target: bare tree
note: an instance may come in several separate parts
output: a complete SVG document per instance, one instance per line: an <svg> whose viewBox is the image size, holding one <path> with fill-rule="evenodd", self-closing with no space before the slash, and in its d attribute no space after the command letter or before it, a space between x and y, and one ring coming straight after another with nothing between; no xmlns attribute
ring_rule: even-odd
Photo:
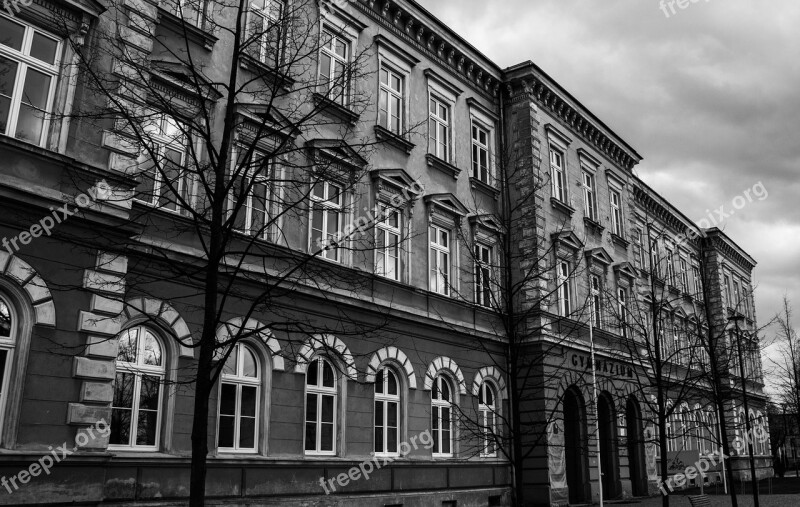
<svg viewBox="0 0 800 507"><path fill-rule="evenodd" d="M789 299L784 297L782 311L774 317L777 325L777 332L771 343L777 350L770 359L769 372L773 379L780 405L786 406L790 408L789 412L796 418L797 427L800 427L800 341L794 328L793 321L793 310Z"/></svg>

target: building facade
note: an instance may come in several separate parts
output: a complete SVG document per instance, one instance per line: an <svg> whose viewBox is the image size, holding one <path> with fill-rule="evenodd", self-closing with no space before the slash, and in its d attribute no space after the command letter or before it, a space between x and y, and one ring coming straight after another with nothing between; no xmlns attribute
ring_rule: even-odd
<svg viewBox="0 0 800 507"><path fill-rule="evenodd" d="M228 112L241 118L235 146L219 156L235 160L248 144L266 152L288 144L305 162L284 161L282 182L303 182L268 194L295 195L302 204L254 240L266 261L237 272L215 333L221 344L239 329L252 331L232 347L209 401L207 501L234 505L509 505L516 485L531 505L557 505L656 493L659 478L650 355L635 344L673 342L658 363L670 364L666 392L681 408L669 414L670 449L709 453L717 439L708 380L698 375L691 393L675 392L675 380L703 367L703 345L672 329L705 328L723 363L729 435L744 433L743 418L766 428L763 386L758 353L746 354L750 415L740 408L741 377L727 355L744 333L757 329L750 281L756 263L720 230L702 231L633 174L641 156L532 62L501 69L414 1L359 0L292 11L294 3L270 0L248 6L246 25L283 41L286 12L308 13L309 38L319 42L299 76L270 75L275 90L254 89L250 78L269 74L269 37L255 41L256 52L238 51L224 3L122 1L109 5L88 1L15 4L0 16L0 193L0 320L1 395L0 400L0 503L181 505L188 496L194 403L192 376L198 364L204 290L190 268L207 260L188 213L171 199L196 199L197 180L159 176L142 183L154 153L180 166L216 157L200 139L168 134L208 112L207 132L223 131ZM520 350L539 358L533 394L514 400L504 326L507 308L524 309L532 333ZM267 277L276 277L298 255L312 256L304 276L254 312L242 310ZM268 96L316 109L321 119L300 127L265 109ZM361 210L390 210L367 232L373 247L337 235L360 219ZM235 243L250 244L259 218L273 212L250 199ZM159 142L146 146L119 116L136 108L155 121L142 129ZM221 86L233 65L242 70L239 84L251 99L229 105ZM530 291L503 300L530 262L540 266ZM200 84L179 56L188 54L209 80ZM769 444L757 449L759 471L769 473ZM525 427L516 438L505 425L516 411ZM674 324L643 324L650 307ZM358 59L360 72L337 84L347 65ZM746 460L739 454L728 461L738 474L746 473ZM309 185L304 173L322 168L327 176ZM355 183L326 169L332 167L361 175ZM178 104L187 113L180 119L163 113ZM114 89L100 88L102 75L113 76ZM532 212L509 213L509 201ZM275 322L303 322L292 327L262 325ZM526 456L512 468L516 448ZM314 273L339 282L317 283ZM505 244L520 255L504 255Z"/></svg>

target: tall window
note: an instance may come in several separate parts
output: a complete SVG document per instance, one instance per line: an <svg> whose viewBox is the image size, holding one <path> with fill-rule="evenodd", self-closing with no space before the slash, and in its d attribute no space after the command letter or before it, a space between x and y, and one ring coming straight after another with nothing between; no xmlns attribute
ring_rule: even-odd
<svg viewBox="0 0 800 507"><path fill-rule="evenodd" d="M481 427L481 436L482 444L481 457L496 457L497 453L496 438L496 397L495 392L489 383L485 382L481 384L479 392L479 420Z"/></svg>
<svg viewBox="0 0 800 507"><path fill-rule="evenodd" d="M642 230L637 229L635 233L636 252L636 256L635 261L640 269L645 269L646 265L645 258L645 253L646 247L644 243Z"/></svg>
<svg viewBox="0 0 800 507"><path fill-rule="evenodd" d="M660 255L660 251L658 243L658 240L654 238L650 238L650 264L652 273L657 277L661 277Z"/></svg>
<svg viewBox="0 0 800 507"><path fill-rule="evenodd" d="M617 311L620 324L620 333L623 337L627 337L627 322L628 318L627 311L627 290L624 288L619 288L617 292L617 302L618 306Z"/></svg>
<svg viewBox="0 0 800 507"><path fill-rule="evenodd" d="M434 96L431 96L430 101L429 128L429 152L439 158L450 163L450 131L451 127L450 112L450 107L445 102Z"/></svg>
<svg viewBox="0 0 800 507"><path fill-rule="evenodd" d="M564 261L559 261L557 268L557 293L559 309L559 314L564 317L570 316L571 311L571 303L572 297L570 283L570 266L568 262Z"/></svg>
<svg viewBox="0 0 800 507"><path fill-rule="evenodd" d="M680 268L681 288L684 292L688 292L689 288L689 273L688 262L685 258L681 257L680 262Z"/></svg>
<svg viewBox="0 0 800 507"><path fill-rule="evenodd" d="M491 184L491 180L489 156L489 131L473 121L472 128L472 156L473 178L487 184Z"/></svg>
<svg viewBox="0 0 800 507"><path fill-rule="evenodd" d="M317 183L313 189L311 197L311 251L315 252L319 249L328 248L321 252L320 257L341 263L341 247L338 243L342 231L343 211L343 195L341 186L326 181Z"/></svg>
<svg viewBox="0 0 800 507"><path fill-rule="evenodd" d="M444 295L450 295L451 285L450 275L451 265L450 238L450 231L434 225L430 227L430 278L429 282L431 291Z"/></svg>
<svg viewBox="0 0 800 507"><path fill-rule="evenodd" d="M377 258L376 271L378 275L394 280L400 280L400 275L401 271L400 266L401 259L400 250L400 241L402 225L402 215L397 209L391 208L385 205L380 205L380 217L376 227L377 241L377 250L376 254Z"/></svg>
<svg viewBox="0 0 800 507"><path fill-rule="evenodd" d="M593 221L597 221L597 211L596 188L594 175L587 171L584 171L582 176L583 180L584 205L585 207L585 216Z"/></svg>
<svg viewBox="0 0 800 507"><path fill-rule="evenodd" d="M266 237L270 220L272 185L274 178L275 165L273 160L268 160L263 152L254 150L249 160L245 160L245 149L241 148L237 166L233 168L234 176L231 195L232 199L231 206L240 206L234 220L234 225L237 230L253 236Z"/></svg>
<svg viewBox="0 0 800 507"><path fill-rule="evenodd" d="M694 263L692 267L694 284L695 298L702 298L703 291L702 286L702 282L701 273L698 265Z"/></svg>
<svg viewBox="0 0 800 507"><path fill-rule="evenodd" d="M0 427L1 429L5 413L5 409L14 348L16 343L16 331L18 324L15 312L9 302L0 296Z"/></svg>
<svg viewBox="0 0 800 507"><path fill-rule="evenodd" d="M374 452L378 455L397 455L399 447L400 429L399 421L400 397L399 383L396 374L389 368L382 368L376 373L374 411Z"/></svg>
<svg viewBox="0 0 800 507"><path fill-rule="evenodd" d="M611 219L612 223L612 232L618 236L623 237L623 223L622 212L621 195L619 191L611 189L610 194Z"/></svg>
<svg viewBox="0 0 800 507"><path fill-rule="evenodd" d="M493 300L492 296L493 264L493 257L491 247L481 244L475 245L476 295L476 304L486 307L491 307Z"/></svg>
<svg viewBox="0 0 800 507"><path fill-rule="evenodd" d="M221 452L256 452L259 427L261 372L256 355L249 346L239 343L235 347L224 366L220 380L220 397L218 405L218 437L217 446Z"/></svg>
<svg viewBox="0 0 800 507"><path fill-rule="evenodd" d="M675 286L677 282L675 274L674 263L674 253L672 249L668 248L666 250L666 259L667 275L667 282L672 285Z"/></svg>
<svg viewBox="0 0 800 507"><path fill-rule="evenodd" d="M56 38L20 21L0 16L0 78L0 133L41 146L45 143L55 91L61 52L61 42Z"/></svg>
<svg viewBox="0 0 800 507"><path fill-rule="evenodd" d="M590 292L592 317L592 323L595 328L600 328L602 320L601 309L601 290L602 288L600 278L596 275L592 275L590 278Z"/></svg>
<svg viewBox="0 0 800 507"><path fill-rule="evenodd" d="M435 379L431 396L432 410L432 426L434 442L432 453L434 457L449 457L453 455L452 446L452 413L453 393L451 385L445 376L440 374Z"/></svg>
<svg viewBox="0 0 800 507"><path fill-rule="evenodd" d="M189 198L189 175L186 169L186 161L188 141L186 135L186 128L170 116L162 113L155 113L146 121L143 128L153 154L157 159L144 161L144 169L140 176L142 180L137 189L137 199L151 205L157 206L162 210L180 211L180 201L187 202Z"/></svg>
<svg viewBox="0 0 800 507"><path fill-rule="evenodd" d="M564 161L564 153L556 149L551 144L550 149L550 158L552 185L552 195L560 201L566 203L567 199L566 173Z"/></svg>
<svg viewBox="0 0 800 507"><path fill-rule="evenodd" d="M732 302L732 298L730 281L730 277L726 274L724 277L724 287L725 293L726 303L728 307L732 307L733 303Z"/></svg>
<svg viewBox="0 0 800 507"><path fill-rule="evenodd" d="M145 326L138 326L124 331L119 338L119 350L116 362L116 372L112 410L110 445L119 448L131 448L139 450L157 450L160 437L162 394L162 386L165 375L165 361L161 340Z"/></svg>
<svg viewBox="0 0 800 507"><path fill-rule="evenodd" d="M320 55L319 80L321 92L331 100L342 105L347 105L349 101L349 79L347 67L350 59L350 43L340 36L333 34L329 29L322 29L322 35Z"/></svg>
<svg viewBox="0 0 800 507"><path fill-rule="evenodd" d="M204 19L206 4L205 0L178 0L168 2L167 9L174 13L176 16L181 17L188 23L197 27L202 28Z"/></svg>
<svg viewBox="0 0 800 507"><path fill-rule="evenodd" d="M732 306L738 309L737 310L741 308L741 299L740 288L738 280L734 279L733 282L733 302Z"/></svg>
<svg viewBox="0 0 800 507"><path fill-rule="evenodd" d="M337 383L334 369L330 362L323 358L317 358L308 365L306 380L305 443L304 447L306 454L329 455L335 455L336 414L337 406Z"/></svg>
<svg viewBox="0 0 800 507"><path fill-rule="evenodd" d="M379 125L396 134L400 135L403 131L404 93L405 80L404 76L390 68L383 66L380 72L379 122Z"/></svg>
<svg viewBox="0 0 800 507"><path fill-rule="evenodd" d="M283 18L286 8L286 0L251 0L248 14L249 42L248 50L251 56L264 63L277 63L282 39Z"/></svg>

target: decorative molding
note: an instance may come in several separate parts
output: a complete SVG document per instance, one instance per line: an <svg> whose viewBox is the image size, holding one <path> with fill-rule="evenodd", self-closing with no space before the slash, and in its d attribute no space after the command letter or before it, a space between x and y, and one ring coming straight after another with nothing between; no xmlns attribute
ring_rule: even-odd
<svg viewBox="0 0 800 507"><path fill-rule="evenodd" d="M415 67L416 65L420 63L420 60L410 53L396 44L389 38L381 34L376 34L373 39L378 48L387 51L393 56L400 59L404 64L411 68Z"/></svg>
<svg viewBox="0 0 800 507"><path fill-rule="evenodd" d="M321 351L343 361L348 377L357 381L357 371L353 357L347 346L339 338L332 335L316 335L308 338L296 357L296 365L293 373L302 374L306 374L308 366L315 354Z"/></svg>
<svg viewBox="0 0 800 507"><path fill-rule="evenodd" d="M458 384L457 388L461 395L467 395L467 390L464 377L456 362L448 357L440 356L433 360L427 369L423 389L427 391L431 391L436 377L440 372L445 371L449 373L452 378Z"/></svg>
<svg viewBox="0 0 800 507"><path fill-rule="evenodd" d="M393 363L404 371L408 380L409 389L417 390L417 382L412 363L405 354L398 348L392 346L378 350L372 357L369 363L365 379L365 383L374 383L378 369L381 365L388 362Z"/></svg>
<svg viewBox="0 0 800 507"><path fill-rule="evenodd" d="M49 288L44 280L34 268L17 256L13 256L5 251L0 251L0 272L6 277L15 281L27 294L34 309L34 324L51 327L56 327L56 313L53 298Z"/></svg>
<svg viewBox="0 0 800 507"><path fill-rule="evenodd" d="M271 355L272 367L273 371L285 371L285 363L279 342L274 337L273 333L267 326L256 320L251 318L243 326L244 317L237 317L220 325L217 330L216 337L218 344L226 341L232 336L239 334L241 339L251 337L266 345Z"/></svg>
<svg viewBox="0 0 800 507"><path fill-rule="evenodd" d="M124 327L124 323L138 317L146 317L159 323L171 331L178 342L181 357L194 358L194 349L184 344L193 342L192 334L182 316L170 305L166 302L152 298L140 297L127 300L125 303L125 310L123 314L125 318L120 324Z"/></svg>
<svg viewBox="0 0 800 507"><path fill-rule="evenodd" d="M461 172L460 168L454 165L449 163L442 159L432 154L427 154L426 159L428 167L438 170L452 177L457 180Z"/></svg>
<svg viewBox="0 0 800 507"><path fill-rule="evenodd" d="M395 148L407 155L411 154L416 145L404 137L388 130L386 128L379 125L374 125L374 131L377 139L382 142Z"/></svg>
<svg viewBox="0 0 800 507"><path fill-rule="evenodd" d="M487 379L494 383L496 388L500 391L497 395L502 399L508 399L508 395L505 381L500 371L494 366L481 368L476 374L473 383L472 392L475 397L478 397L481 384Z"/></svg>

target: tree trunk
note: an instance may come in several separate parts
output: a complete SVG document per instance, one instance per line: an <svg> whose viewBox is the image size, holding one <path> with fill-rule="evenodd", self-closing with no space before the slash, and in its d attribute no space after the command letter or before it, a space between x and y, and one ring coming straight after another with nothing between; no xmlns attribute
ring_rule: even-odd
<svg viewBox="0 0 800 507"><path fill-rule="evenodd" d="M190 507L204 507L208 446L208 424L209 400L213 386L210 374L214 352L214 336L207 337L204 329L201 347L195 386L195 402L193 416L193 424L191 437L192 445L192 452L190 486Z"/></svg>

